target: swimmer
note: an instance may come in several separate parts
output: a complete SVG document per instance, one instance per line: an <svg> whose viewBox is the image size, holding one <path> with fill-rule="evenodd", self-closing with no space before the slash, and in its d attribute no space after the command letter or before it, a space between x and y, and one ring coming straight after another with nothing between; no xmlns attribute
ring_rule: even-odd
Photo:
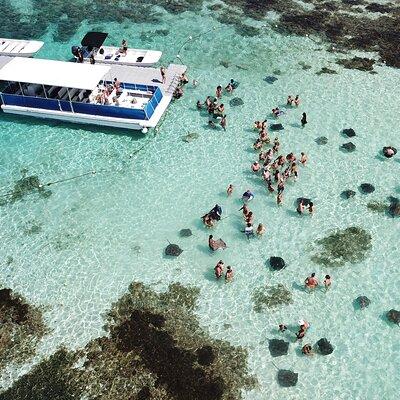
<svg viewBox="0 0 400 400"><path fill-rule="evenodd" d="M226 115L223 115L220 122L220 126L222 127L225 132L226 130L227 123L226 116Z"/></svg>
<svg viewBox="0 0 400 400"><path fill-rule="evenodd" d="M264 168L262 176L265 181L269 181L271 178L271 174L268 167L270 167L268 166L265 168Z"/></svg>
<svg viewBox="0 0 400 400"><path fill-rule="evenodd" d="M227 270L225 276L225 281L231 281L233 280L233 276L234 276L233 270L231 266L227 266Z"/></svg>
<svg viewBox="0 0 400 400"><path fill-rule="evenodd" d="M267 156L267 153L262 151L259 153L259 161L265 161Z"/></svg>
<svg viewBox="0 0 400 400"><path fill-rule="evenodd" d="M245 203L239 210L240 212L242 209L243 215L243 216L245 219L250 212L251 212L249 208Z"/></svg>
<svg viewBox="0 0 400 400"><path fill-rule="evenodd" d="M300 340L304 338L306 332L306 328L302 325L299 330L297 334L296 335L296 340Z"/></svg>
<svg viewBox="0 0 400 400"><path fill-rule="evenodd" d="M251 167L252 171L255 173L259 172L259 171L261 168L260 164L256 161L254 162L253 163Z"/></svg>
<svg viewBox="0 0 400 400"><path fill-rule="evenodd" d="M315 278L315 273L312 273L311 276L306 278L304 284L305 282L305 288L310 290L314 290L318 285L319 284L317 278Z"/></svg>
<svg viewBox="0 0 400 400"><path fill-rule="evenodd" d="M211 216L207 214L207 215L203 217L203 222L205 226L209 228L213 227L215 222L214 221L214 220Z"/></svg>
<svg viewBox="0 0 400 400"><path fill-rule="evenodd" d="M325 288L326 292L331 286L332 282L330 275L326 275L324 281L323 281Z"/></svg>
<svg viewBox="0 0 400 400"><path fill-rule="evenodd" d="M220 260L214 268L216 278L219 279L222 277L224 264L222 260Z"/></svg>
<svg viewBox="0 0 400 400"><path fill-rule="evenodd" d="M189 84L189 80L186 74L184 73L183 72L179 79L180 83L183 85L187 84L188 82Z"/></svg>
<svg viewBox="0 0 400 400"><path fill-rule="evenodd" d="M280 155L277 159L278 166L283 166L285 164L285 160L284 156Z"/></svg>
<svg viewBox="0 0 400 400"><path fill-rule="evenodd" d="M245 218L245 222L248 224L252 224L254 219L253 213L250 211Z"/></svg>
<svg viewBox="0 0 400 400"><path fill-rule="evenodd" d="M201 110L204 104L199 100L198 99L196 106L198 110Z"/></svg>
<svg viewBox="0 0 400 400"><path fill-rule="evenodd" d="M215 251L221 248L224 250L227 247L225 242L220 238L221 239L215 240L213 239L213 235L209 235L208 243L209 247L212 251Z"/></svg>
<svg viewBox="0 0 400 400"><path fill-rule="evenodd" d="M248 189L247 191L243 193L242 198L243 202L250 201L254 198L254 194Z"/></svg>
<svg viewBox="0 0 400 400"><path fill-rule="evenodd" d="M235 187L231 184L230 183L227 189L227 195L230 196L232 195L234 188Z"/></svg>
<svg viewBox="0 0 400 400"><path fill-rule="evenodd" d="M305 205L304 207L303 200L300 200L299 204L298 202L297 210L296 210L299 215L303 215L302 214L304 211Z"/></svg>
<svg viewBox="0 0 400 400"><path fill-rule="evenodd" d="M265 226L261 223L260 223L257 228L256 233L258 236L262 236L266 231L266 230Z"/></svg>
<svg viewBox="0 0 400 400"><path fill-rule="evenodd" d="M294 102L295 106L299 106L300 102L299 94L298 96L297 94L294 100Z"/></svg>
<svg viewBox="0 0 400 400"><path fill-rule="evenodd" d="M218 85L220 86L217 86L216 91L216 96L217 98L221 98L222 96L222 86Z"/></svg>
<svg viewBox="0 0 400 400"><path fill-rule="evenodd" d="M205 103L207 107L207 109L209 109L212 103L212 101L211 96L207 96L206 101L205 99Z"/></svg>
<svg viewBox="0 0 400 400"><path fill-rule="evenodd" d="M263 144L261 140L259 139L257 139L255 143L253 145L254 150L258 150L262 148Z"/></svg>
<svg viewBox="0 0 400 400"><path fill-rule="evenodd" d="M301 152L301 156L300 161L303 166L305 166L308 160L308 159L307 155L303 152Z"/></svg>
<svg viewBox="0 0 400 400"><path fill-rule="evenodd" d="M287 326L283 324L279 324L278 329L279 327L279 331L283 333L284 332L287 330Z"/></svg>
<svg viewBox="0 0 400 400"><path fill-rule="evenodd" d="M281 175L279 171L280 170L276 170L274 174L274 178L275 182L279 182L281 179Z"/></svg>
<svg viewBox="0 0 400 400"><path fill-rule="evenodd" d="M290 173L294 175L295 176L295 180L298 176L298 168L296 163L294 161L291 165L290 169Z"/></svg>
<svg viewBox="0 0 400 400"><path fill-rule="evenodd" d="M292 95L289 95L287 99L287 105L293 105L294 101L294 97L293 99Z"/></svg>
<svg viewBox="0 0 400 400"><path fill-rule="evenodd" d="M209 119L208 124L209 127L215 129L216 127L216 126L213 120Z"/></svg>
<svg viewBox="0 0 400 400"><path fill-rule="evenodd" d="M284 182L282 181L281 180L278 184L277 188L278 190L278 194L279 194L283 193L284 189Z"/></svg>
<svg viewBox="0 0 400 400"><path fill-rule="evenodd" d="M268 182L267 186L270 193L273 193L275 190L272 185L271 182Z"/></svg>
<svg viewBox="0 0 400 400"><path fill-rule="evenodd" d="M283 202L283 193L279 193L277 197L277 205L281 205Z"/></svg>
<svg viewBox="0 0 400 400"><path fill-rule="evenodd" d="M165 84L166 82L166 70L164 66L161 66L160 68L160 72L162 80L162 83Z"/></svg>
<svg viewBox="0 0 400 400"><path fill-rule="evenodd" d="M252 223L247 223L246 228L245 226L244 232L248 240L249 239L251 238L249 237L254 235L254 229L252 225L250 224Z"/></svg>
<svg viewBox="0 0 400 400"><path fill-rule="evenodd" d="M227 83L229 84L225 87L226 92L228 93L232 93L234 89L232 84L231 83Z"/></svg>
<svg viewBox="0 0 400 400"><path fill-rule="evenodd" d="M309 202L309 205L308 210L310 214L313 214L314 213L315 209L313 202Z"/></svg>
<svg viewBox="0 0 400 400"><path fill-rule="evenodd" d="M218 107L217 105L216 112L222 115L224 112L225 111L224 104L221 103Z"/></svg>
<svg viewBox="0 0 400 400"><path fill-rule="evenodd" d="M307 116L305 112L303 112L301 120L301 124L304 129L304 126L308 123L307 118Z"/></svg>
<svg viewBox="0 0 400 400"><path fill-rule="evenodd" d="M265 130L261 130L263 131L260 131L259 138L263 143L269 143L270 141L268 134L269 133Z"/></svg>
<svg viewBox="0 0 400 400"><path fill-rule="evenodd" d="M309 355L307 356L313 355L312 348L313 347L309 344L307 344L302 347L302 353L305 355Z"/></svg>
<svg viewBox="0 0 400 400"><path fill-rule="evenodd" d="M296 157L293 153L292 151L291 153L290 153L286 156L286 160L289 162L293 162L296 161Z"/></svg>

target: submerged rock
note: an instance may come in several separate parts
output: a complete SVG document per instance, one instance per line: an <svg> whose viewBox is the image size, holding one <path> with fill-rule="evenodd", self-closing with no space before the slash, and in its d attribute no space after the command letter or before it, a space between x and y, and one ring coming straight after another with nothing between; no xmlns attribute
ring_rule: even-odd
<svg viewBox="0 0 400 400"><path fill-rule="evenodd" d="M346 190L342 192L341 195L342 198L347 199L354 197L356 194L356 192L352 190Z"/></svg>
<svg viewBox="0 0 400 400"><path fill-rule="evenodd" d="M274 76L266 76L264 79L264 81L270 84L272 84L279 79Z"/></svg>
<svg viewBox="0 0 400 400"><path fill-rule="evenodd" d="M168 256L174 256L176 257L180 255L183 251L178 245L174 244L169 244L166 248L165 250L165 254Z"/></svg>
<svg viewBox="0 0 400 400"><path fill-rule="evenodd" d="M269 264L272 269L276 271L282 270L286 265L284 260L282 259L284 258L272 256L269 260Z"/></svg>
<svg viewBox="0 0 400 400"><path fill-rule="evenodd" d="M388 311L386 315L389 321L394 323L398 325L400 324L400 311L393 309L392 309Z"/></svg>
<svg viewBox="0 0 400 400"><path fill-rule="evenodd" d="M29 304L21 297L15 294L11 289L4 288L0 290L0 371L10 363L14 363L19 364L27 361L35 354L36 346L47 331L43 319L41 310Z"/></svg>
<svg viewBox="0 0 400 400"><path fill-rule="evenodd" d="M276 339L272 339L270 340L269 341L269 350L272 357L277 357L288 354L289 344L290 343L283 340Z"/></svg>
<svg viewBox="0 0 400 400"><path fill-rule="evenodd" d="M344 68L349 69L355 69L363 71L372 71L373 69L373 65L375 64L375 60L371 59L358 57L355 57L351 59L343 59L337 60L337 64L344 66Z"/></svg>
<svg viewBox="0 0 400 400"><path fill-rule="evenodd" d="M277 124L272 124L270 127L270 128L272 131L276 131L283 130L284 128L282 124L280 123L275 123Z"/></svg>
<svg viewBox="0 0 400 400"><path fill-rule="evenodd" d="M375 191L375 187L371 184L367 183L362 183L359 188L361 193L365 194L369 194L374 192Z"/></svg>
<svg viewBox="0 0 400 400"><path fill-rule="evenodd" d="M183 237L188 237L192 236L192 231L189 229L181 229L179 233L180 236Z"/></svg>
<svg viewBox="0 0 400 400"><path fill-rule="evenodd" d="M328 355L332 353L334 349L330 342L325 338L321 338L317 343L319 350L319 352L323 355Z"/></svg>
<svg viewBox="0 0 400 400"><path fill-rule="evenodd" d="M372 201L367 204L367 208L372 211L380 213L384 213L388 211L389 209L389 205L385 203L376 201Z"/></svg>
<svg viewBox="0 0 400 400"><path fill-rule="evenodd" d="M315 141L318 145L324 145L328 143L328 138L327 138L323 136L316 138Z"/></svg>
<svg viewBox="0 0 400 400"><path fill-rule="evenodd" d="M349 152L354 152L356 148L356 145L351 142L347 142L349 143L344 143L341 147L341 149L346 151Z"/></svg>
<svg viewBox="0 0 400 400"><path fill-rule="evenodd" d="M287 305L293 303L292 294L283 284L279 284L275 286L266 286L257 288L253 293L252 297L253 303L253 308L255 312L261 312L267 309L273 309L281 305Z"/></svg>
<svg viewBox="0 0 400 400"><path fill-rule="evenodd" d="M108 314L106 328L108 335L90 341L84 348L73 351L59 350L52 356L33 367L30 371L15 382L13 386L2 393L2 400L53 399L67 400L84 398L91 399L137 400L141 399L208 400L240 399L242 391L254 389L256 382L255 377L248 375L246 351L239 347L234 347L224 340L216 340L203 330L197 320L192 307L187 308L187 302L181 302L179 298L195 298L196 303L199 292L198 288L187 288L175 283L173 291L159 293L137 282L130 284L129 291L114 304Z"/></svg>
<svg viewBox="0 0 400 400"><path fill-rule="evenodd" d="M343 230L337 230L328 236L315 242L316 246L315 253L311 256L311 260L316 263L329 267L335 267L342 266L346 263L357 263L363 261L366 257L368 252L372 246L372 236L366 231L359 227L350 227Z"/></svg>
<svg viewBox="0 0 400 400"><path fill-rule="evenodd" d="M367 308L370 304L371 303L370 299L366 296L359 296L354 300L354 304L361 309Z"/></svg>
<svg viewBox="0 0 400 400"><path fill-rule="evenodd" d="M234 107L236 106L240 106L244 104L243 100L240 98L237 97L232 99L229 102L230 106Z"/></svg>
<svg viewBox="0 0 400 400"><path fill-rule="evenodd" d="M298 381L298 373L292 372L294 371L280 369L277 374L278 382L282 387L291 387L296 385Z"/></svg>
<svg viewBox="0 0 400 400"><path fill-rule="evenodd" d="M342 134L348 137L352 137L356 136L356 134L354 130L355 129L349 128L345 129L343 129L342 133L344 133Z"/></svg>

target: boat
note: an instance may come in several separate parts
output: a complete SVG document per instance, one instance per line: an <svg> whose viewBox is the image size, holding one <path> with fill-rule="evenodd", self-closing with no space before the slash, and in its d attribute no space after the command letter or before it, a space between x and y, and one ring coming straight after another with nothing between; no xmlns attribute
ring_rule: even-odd
<svg viewBox="0 0 400 400"><path fill-rule="evenodd" d="M31 57L35 55L43 46L44 42L40 41L30 40L22 40L12 39L0 38L0 56L26 57Z"/></svg>
<svg viewBox="0 0 400 400"><path fill-rule="evenodd" d="M72 46L72 53L77 60L88 61L93 58L95 63L124 65L148 67L158 62L162 55L161 51L150 50L129 48L126 46L119 48L118 47L104 46L103 45L109 33L97 32L88 32L81 41L81 46Z"/></svg>
<svg viewBox="0 0 400 400"><path fill-rule="evenodd" d="M144 133L157 125L173 97L173 93L179 82L178 76L187 69L184 65L169 66L167 70L168 81L163 84L154 78L160 74L157 68L147 68L116 66L83 64L34 58L20 58L0 57L0 91L1 107L4 112L41 118L61 120L67 122L140 130ZM121 82L117 81L115 76L121 76ZM136 79L142 83L135 82Z"/></svg>

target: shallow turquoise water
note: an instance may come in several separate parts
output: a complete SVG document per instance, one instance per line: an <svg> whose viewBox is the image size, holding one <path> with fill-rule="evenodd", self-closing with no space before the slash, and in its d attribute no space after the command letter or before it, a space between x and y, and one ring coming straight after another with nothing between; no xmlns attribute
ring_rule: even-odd
<svg viewBox="0 0 400 400"><path fill-rule="evenodd" d="M240 37L231 26L221 26L204 10L200 14L187 12L178 16L165 14L161 24L108 23L95 26L110 32L116 44L122 36L138 46L164 50L163 63L172 61L189 36L196 37L179 53L191 76L201 82L197 88L188 87L182 100L172 105L158 133L147 135L51 123L0 115L0 184L4 193L10 189L24 167L46 183L95 170L98 174L51 187L52 197L43 200L31 194L22 201L1 208L0 222L2 246L0 251L1 283L19 292L35 304L48 306L45 319L53 331L42 340L36 362L62 344L76 349L102 333L104 311L123 294L131 281L139 280L161 290L174 280L201 287L198 315L202 324L214 336L249 349L249 368L259 378L260 388L244 395L244 399L382 399L398 398L397 377L400 365L398 327L389 325L381 318L387 310L399 307L397 261L400 256L399 239L400 221L366 210L367 201L400 195L399 159L383 160L377 157L380 148L389 144L399 148L398 129L400 106L397 102L399 71L376 66L377 75L343 69L334 64L334 59L317 40L281 36L266 28L262 36L251 38ZM286 129L279 135L283 153L306 151L310 160L306 168L301 168L298 182L286 185L284 205L278 208L261 184L250 172L250 166L256 155L251 146L256 136L251 129L253 120L266 117L273 106L284 104L288 93L301 95L302 105L280 118ZM310 262L310 245L336 228L345 228L354 225L362 227L372 234L372 249L364 262L328 269ZM281 321L293 326L300 317L310 321L312 327L306 341L312 343L326 336L336 348L331 356L307 358L299 355L299 345L291 343L289 355L271 359L266 338L279 337L275 329ZM234 95L243 98L244 105L234 109L227 106L228 132L207 129L207 119L195 110L195 103L233 77L241 83ZM294 303L259 315L252 310L252 292L261 285L283 283L293 292ZM248 241L243 238L239 196L246 188L252 188L257 195L251 206L258 222L266 224L267 232L263 239ZM207 247L207 234L198 219L217 202L222 204L226 218L215 230L215 235L224 238L229 248L222 253L210 254ZM50 32L45 36L46 46L38 56L68 60L71 43L76 43L90 26L85 23L68 43L54 43ZM309 295L296 288L314 270L321 279L327 272L333 276L333 287L327 294L320 291ZM213 279L213 267L220 258L235 268L235 281L227 286ZM276 370L272 362L280 368L292 369L300 374L296 388L281 389L276 382ZM300 196L312 198L317 207L314 217L297 218L293 203ZM338 147L348 140L339 134L346 127L355 128L357 151L351 154L343 154ZM278 274L266 268L265 261L272 255L283 256L289 267ZM169 260L162 255L168 240L180 244L184 251L178 259ZM7 386L18 375L29 369L30 365L6 370L0 385ZM352 301L362 293L372 300L370 307L362 312L354 311ZM362 181L372 183L377 190L367 197L358 193L357 188ZM357 190L356 197L348 202L338 196L344 188ZM273 86L262 80L276 69L282 72ZM324 65L337 70L337 75L315 75ZM307 112L309 123L303 131L297 126L303 111ZM200 138L185 144L181 138L189 132L197 132ZM178 233L181 228L191 228L195 234L190 238L179 238ZM235 185L235 195L227 200L225 190L229 182ZM23 232L33 224L42 226L39 233L28 235ZM327 146L318 146L314 141L319 135L329 138ZM168 35L151 35L155 29L169 29ZM302 70L299 61L313 66L310 70ZM8 267L5 262L8 255L15 259ZM195 36L216 26L211 34ZM230 62L228 69L219 64L221 60Z"/></svg>

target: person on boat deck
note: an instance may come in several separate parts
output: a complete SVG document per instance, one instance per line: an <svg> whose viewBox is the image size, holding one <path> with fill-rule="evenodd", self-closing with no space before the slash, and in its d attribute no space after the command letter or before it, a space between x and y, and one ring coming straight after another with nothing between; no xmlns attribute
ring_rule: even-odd
<svg viewBox="0 0 400 400"><path fill-rule="evenodd" d="M90 64L92 65L96 64L95 63L94 55L92 53L90 56Z"/></svg>
<svg viewBox="0 0 400 400"><path fill-rule="evenodd" d="M173 95L174 98L177 99L178 99L182 97L184 93L182 88L181 87L177 87L174 92Z"/></svg>
<svg viewBox="0 0 400 400"><path fill-rule="evenodd" d="M82 50L79 48L77 51L78 55L77 60L78 63L83 63L84 60Z"/></svg>
<svg viewBox="0 0 400 400"><path fill-rule="evenodd" d="M121 45L121 46L118 52L123 55L126 55L127 53L128 48L128 44L126 40L124 39L123 38Z"/></svg>
<svg viewBox="0 0 400 400"><path fill-rule="evenodd" d="M113 83L113 87L115 88L117 96L121 95L122 92L121 83L115 76Z"/></svg>
<svg viewBox="0 0 400 400"><path fill-rule="evenodd" d="M179 79L181 84L184 85L188 83L189 81L189 80L186 74L185 73L181 73L183 74L179 77L181 78Z"/></svg>

